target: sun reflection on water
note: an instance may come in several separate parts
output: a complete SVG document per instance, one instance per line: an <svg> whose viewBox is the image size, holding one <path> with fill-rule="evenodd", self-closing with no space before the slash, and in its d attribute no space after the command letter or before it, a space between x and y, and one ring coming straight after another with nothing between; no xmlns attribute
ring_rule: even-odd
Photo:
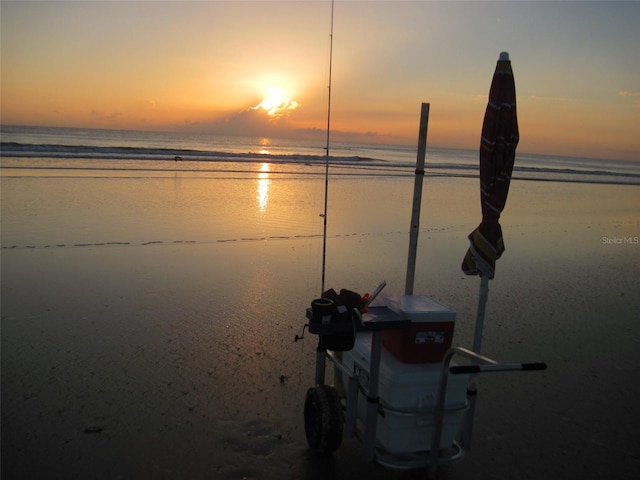
<svg viewBox="0 0 640 480"><path fill-rule="evenodd" d="M269 147L271 144L271 140L267 138L261 138L259 144L260 144L260 148L259 153L261 154L268 155L270 154Z"/></svg>
<svg viewBox="0 0 640 480"><path fill-rule="evenodd" d="M269 189L271 181L269 177L270 165L269 163L262 163L260 169L260 173L258 174L257 187L257 193L256 198L258 203L258 207L261 212L265 212L268 204L269 196Z"/></svg>

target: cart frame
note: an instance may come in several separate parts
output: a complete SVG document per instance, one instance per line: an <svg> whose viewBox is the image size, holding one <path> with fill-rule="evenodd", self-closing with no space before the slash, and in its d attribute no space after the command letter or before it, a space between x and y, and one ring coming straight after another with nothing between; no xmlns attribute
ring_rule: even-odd
<svg viewBox="0 0 640 480"><path fill-rule="evenodd" d="M522 370L546 370L546 363L501 363L463 347L453 347L446 352L440 366L440 375L435 407L430 409L434 422L433 436L430 445L440 445L445 414L464 410L466 414L462 420L457 440L448 448L432 448L428 451L391 454L376 442L376 434L378 413L388 411L409 415L428 415L429 410L418 410L396 409L387 405L379 396L379 379L382 348L382 335L383 331L407 328L412 321L403 319L388 308L384 307L372 307L363 317L356 308L351 314L352 323L331 323L319 324L314 322L312 309L307 309L306 316L310 322L306 325L311 333L319 336L316 352L315 386L325 386L326 360L330 361L343 375L345 391L345 403L343 407L344 438L358 437L363 443L363 460L375 461L384 466L396 469L407 469L428 468L430 477L435 477L439 466L461 461L470 447L477 382L476 376L480 373ZM330 334L352 332L355 338L359 332L370 332L372 337L368 377L368 387L364 387L355 373L347 368L338 354L323 345L323 337ZM445 402L449 375L469 374L466 403L462 405L446 407ZM364 394L367 403L362 425L358 424L358 394ZM472 363L463 365L450 365L456 356L465 358Z"/></svg>

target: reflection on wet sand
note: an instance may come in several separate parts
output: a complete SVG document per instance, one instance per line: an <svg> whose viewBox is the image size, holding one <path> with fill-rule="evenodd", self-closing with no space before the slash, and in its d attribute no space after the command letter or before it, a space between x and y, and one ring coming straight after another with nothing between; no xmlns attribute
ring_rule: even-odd
<svg viewBox="0 0 640 480"><path fill-rule="evenodd" d="M258 202L258 208L260 212L265 212L267 208L269 197L269 188L271 181L269 177L270 165L267 163L262 163L259 174L257 182L257 194L256 198Z"/></svg>

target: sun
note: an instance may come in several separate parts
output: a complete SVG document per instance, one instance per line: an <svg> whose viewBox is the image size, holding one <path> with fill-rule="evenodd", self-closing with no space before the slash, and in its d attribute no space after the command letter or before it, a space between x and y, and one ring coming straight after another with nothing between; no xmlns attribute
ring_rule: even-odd
<svg viewBox="0 0 640 480"><path fill-rule="evenodd" d="M287 94L286 96L284 89L277 87L267 87L264 92L263 99L254 109L264 109L270 117L279 118L288 115L292 110L296 109L299 105L296 101L291 99Z"/></svg>

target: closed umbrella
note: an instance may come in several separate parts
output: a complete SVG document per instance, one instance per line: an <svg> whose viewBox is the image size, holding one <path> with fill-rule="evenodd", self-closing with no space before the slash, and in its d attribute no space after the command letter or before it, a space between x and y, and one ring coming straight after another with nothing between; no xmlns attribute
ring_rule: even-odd
<svg viewBox="0 0 640 480"><path fill-rule="evenodd" d="M480 163L480 191L482 215L482 222L468 237L470 245L462 263L464 274L481 276L478 306L473 347L473 352L480 353L485 309L488 293L488 280L494 278L496 262L505 250L499 219L506 203L519 135L516 110L515 86L511 64L507 52L501 52L490 88L488 103L483 123L479 157ZM470 380L468 387L471 399L463 441L465 448L469 449L475 408L477 380L474 375Z"/></svg>
<svg viewBox="0 0 640 480"><path fill-rule="evenodd" d="M462 270L469 275L480 275L489 279L494 279L496 262L504 251L504 246L499 219L506 203L519 135L516 110L515 86L511 64L508 53L502 52L497 63L491 86L482 129L480 152L480 173L482 222L469 236L470 246L462 264Z"/></svg>
<svg viewBox="0 0 640 480"><path fill-rule="evenodd" d="M480 354L485 305L488 293L488 280L494 278L496 262L505 250L499 219L506 203L519 135L516 110L516 99L514 79L508 52L501 52L493 77L483 123L479 157L480 163L480 192L482 216L482 222L468 237L470 245L462 263L462 269L466 275L481 275L480 291L473 350Z"/></svg>

